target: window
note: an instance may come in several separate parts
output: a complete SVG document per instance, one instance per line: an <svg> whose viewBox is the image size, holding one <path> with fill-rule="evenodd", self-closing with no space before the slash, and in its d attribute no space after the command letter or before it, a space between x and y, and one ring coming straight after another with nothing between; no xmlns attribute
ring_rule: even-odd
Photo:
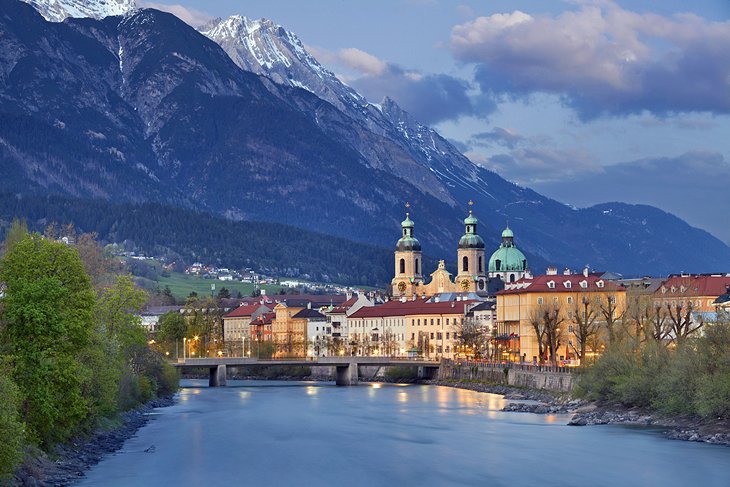
<svg viewBox="0 0 730 487"><path fill-rule="evenodd" d="M580 282L580 287L584 289L588 287L588 285L587 281L584 280Z"/></svg>
<svg viewBox="0 0 730 487"><path fill-rule="evenodd" d="M415 333L412 333L411 338L413 341L415 338Z"/></svg>
<svg viewBox="0 0 730 487"><path fill-rule="evenodd" d="M515 274L511 274L510 277L510 283L514 283L516 281L516 277Z"/></svg>
<svg viewBox="0 0 730 487"><path fill-rule="evenodd" d="M430 334L430 339L433 340L434 338L434 334L432 331Z"/></svg>
<svg viewBox="0 0 730 487"><path fill-rule="evenodd" d="M433 326L434 324L434 320L432 319L430 319L430 325Z"/></svg>
<svg viewBox="0 0 730 487"><path fill-rule="evenodd" d="M441 332L437 332L437 338L438 340L442 340L443 338L443 336Z"/></svg>
<svg viewBox="0 0 730 487"><path fill-rule="evenodd" d="M400 259L400 274L405 274L405 259Z"/></svg>
<svg viewBox="0 0 730 487"><path fill-rule="evenodd" d="M568 304L572 304L573 303L573 299L570 295L568 298L567 296L567 302Z"/></svg>
<svg viewBox="0 0 730 487"><path fill-rule="evenodd" d="M570 289L572 287L572 283L569 281L568 281L564 282L564 284L565 288Z"/></svg>
<svg viewBox="0 0 730 487"><path fill-rule="evenodd" d="M417 326L420 326L420 319L418 319L417 322Z"/></svg>
<svg viewBox="0 0 730 487"><path fill-rule="evenodd" d="M440 326L441 324L441 319L439 319L441 318L437 319L437 326Z"/></svg>
<svg viewBox="0 0 730 487"><path fill-rule="evenodd" d="M496 271L500 271L501 269L501 260L497 259L495 262L495 267Z"/></svg>
<svg viewBox="0 0 730 487"><path fill-rule="evenodd" d="M483 272L483 257L479 256L478 261L478 270L480 273Z"/></svg>
<svg viewBox="0 0 730 487"><path fill-rule="evenodd" d="M537 298L537 303L538 305L542 305L543 303L543 296L542 298L541 296Z"/></svg>
<svg viewBox="0 0 730 487"><path fill-rule="evenodd" d="M415 261L415 274L420 274L420 268L419 261L418 257Z"/></svg>
<svg viewBox="0 0 730 487"><path fill-rule="evenodd" d="M548 288L550 289L554 289L555 287L555 282L553 281L549 281L547 284Z"/></svg>
<svg viewBox="0 0 730 487"><path fill-rule="evenodd" d="M604 288L604 281L602 280L598 280L596 284L598 288Z"/></svg>
<svg viewBox="0 0 730 487"><path fill-rule="evenodd" d="M446 338L448 341L450 333L448 332L446 332Z"/></svg>
<svg viewBox="0 0 730 487"><path fill-rule="evenodd" d="M468 257L464 256L462 260L462 271L464 272L468 272L469 268L468 261Z"/></svg>

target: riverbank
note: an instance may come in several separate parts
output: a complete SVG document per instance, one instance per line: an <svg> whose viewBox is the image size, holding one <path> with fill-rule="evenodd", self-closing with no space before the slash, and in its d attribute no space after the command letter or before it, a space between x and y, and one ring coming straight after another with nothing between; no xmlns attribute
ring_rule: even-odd
<svg viewBox="0 0 730 487"><path fill-rule="evenodd" d="M79 438L67 444L57 446L51 455L38 451L30 453L16 473L11 485L35 487L56 486L64 486L73 484L91 467L101 461L104 456L119 450L127 440L152 419L151 413L155 408L172 406L175 401L173 395L154 400L138 408L124 413L119 417L117 425L109 429L99 430L87 437Z"/></svg>
<svg viewBox="0 0 730 487"><path fill-rule="evenodd" d="M626 408L619 405L602 405L593 403L579 409L568 424L572 426L581 426L615 424L646 426L652 426L666 429L665 433L667 438L675 440L693 441L719 445L730 446L730 420L724 419L710 419L680 416L672 417L660 415L637 408Z"/></svg>
<svg viewBox="0 0 730 487"><path fill-rule="evenodd" d="M665 434L668 439L701 442L718 445L730 446L730 420L683 417L667 417L636 408L626 408L620 405L602 405L592 402L572 398L569 394L543 390L526 389L509 386L473 381L441 380L423 382L429 384L503 395L507 400L520 400L535 401L531 403L511 402L502 409L508 412L521 412L537 414L574 414L567 424L571 426L584 426L613 424L656 427L665 429Z"/></svg>

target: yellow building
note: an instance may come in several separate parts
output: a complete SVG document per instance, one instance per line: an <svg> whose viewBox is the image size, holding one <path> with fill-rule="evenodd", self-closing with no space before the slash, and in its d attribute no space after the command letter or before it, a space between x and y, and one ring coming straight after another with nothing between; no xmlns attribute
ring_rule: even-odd
<svg viewBox="0 0 730 487"><path fill-rule="evenodd" d="M272 334L276 349L274 354L278 357L304 356L306 352L307 330L307 320L303 318L297 318L296 315L301 311L307 307L303 304L299 306L285 302L280 302L274 308L275 317L272 323Z"/></svg>
<svg viewBox="0 0 730 487"><path fill-rule="evenodd" d="M537 363L549 360L547 349L540 355L540 345L534 323L542 323L537 327L543 327L546 314L556 317L551 322L556 329L557 343L554 360L576 360L580 346L577 331L576 315L582 312L582 303L589 303L589 312L594 314L596 324L600 330L605 330L607 321L619 321L626 307L626 292L624 288L586 271L581 274L573 274L568 271L560 274L553 270L547 274L533 277L528 274L525 278L505 284L505 289L497 294L497 320L496 345L500 351L499 355L502 360L519 361ZM589 346L591 353L595 353L600 335Z"/></svg>

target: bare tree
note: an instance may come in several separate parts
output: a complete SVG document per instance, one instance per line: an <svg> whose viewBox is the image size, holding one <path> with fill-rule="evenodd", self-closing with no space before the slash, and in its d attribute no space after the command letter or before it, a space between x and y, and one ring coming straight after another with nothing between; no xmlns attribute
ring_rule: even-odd
<svg viewBox="0 0 730 487"><path fill-rule="evenodd" d="M666 308L668 315L669 323L671 330L672 340L679 343L685 340L692 334L698 330L703 326L703 322L701 318L696 321L693 319L692 314L694 308L691 300L685 301L671 301L666 303Z"/></svg>
<svg viewBox="0 0 730 487"><path fill-rule="evenodd" d="M545 326L543 318L543 312L541 308L533 309L528 318L529 322L532 327L535 334L538 345L538 356L541 364L544 360L545 356L546 340Z"/></svg>
<svg viewBox="0 0 730 487"><path fill-rule="evenodd" d="M576 344L571 345L577 353L582 365L585 364L585 358L588 345L592 338L598 334L599 326L597 322L598 315L593 304L588 296L582 295L580 298L575 300L573 312L574 327L573 332Z"/></svg>
<svg viewBox="0 0 730 487"><path fill-rule="evenodd" d="M456 336L456 345L468 350L472 350L474 354L483 350L485 347L488 337L484 329L478 321L473 319L465 318L465 319L457 321L454 331Z"/></svg>
<svg viewBox="0 0 730 487"><path fill-rule="evenodd" d="M622 334L618 328L624 319L626 311L625 310L619 311L618 301L616 295L608 294L602 297L597 296L596 300L598 304L600 314L603 321L608 339L609 345L614 344Z"/></svg>

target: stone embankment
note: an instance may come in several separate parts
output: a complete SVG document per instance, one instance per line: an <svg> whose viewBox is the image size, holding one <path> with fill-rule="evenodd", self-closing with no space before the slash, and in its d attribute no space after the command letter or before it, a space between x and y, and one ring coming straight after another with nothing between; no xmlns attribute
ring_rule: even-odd
<svg viewBox="0 0 730 487"><path fill-rule="evenodd" d="M89 468L98 463L104 456L119 450L123 446L124 442L130 438L153 417L150 414L154 408L170 406L174 404L174 397L170 396L152 401L139 408L126 412L120 416L120 425L109 430L99 431L88 437L76 439L67 444L56 447L52 455L40 454L32 456L27 459L15 475L14 484L20 486L32 486L45 487L70 485L79 480ZM148 453L154 453L154 446L150 445Z"/></svg>
<svg viewBox="0 0 730 487"><path fill-rule="evenodd" d="M665 429L665 434L669 439L702 442L720 445L730 446L730 421L720 419L710 420L688 417L669 417L657 415L638 409L629 409L618 406L599 406L592 404L578 409L568 425L575 426L616 424L644 426L652 426Z"/></svg>

